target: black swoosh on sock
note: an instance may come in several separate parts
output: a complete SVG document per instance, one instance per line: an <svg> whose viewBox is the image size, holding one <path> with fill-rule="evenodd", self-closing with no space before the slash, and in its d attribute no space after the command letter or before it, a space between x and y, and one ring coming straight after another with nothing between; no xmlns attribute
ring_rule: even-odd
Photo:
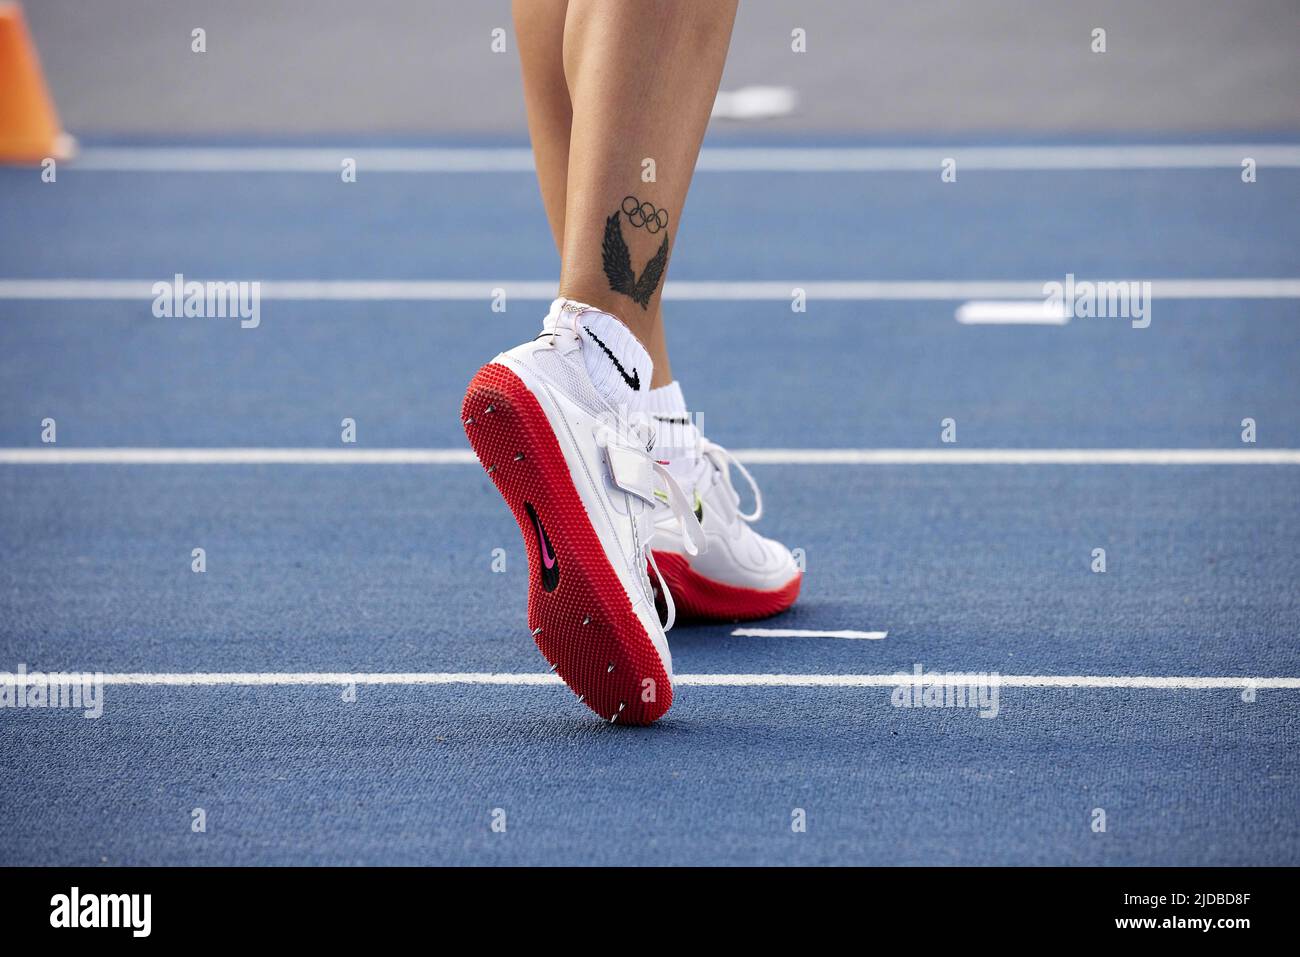
<svg viewBox="0 0 1300 957"><path fill-rule="evenodd" d="M622 365L609 348L600 338L595 335L589 327L582 327L591 338L609 358L628 386L635 391L640 391L639 372L634 368L630 378Z"/></svg>

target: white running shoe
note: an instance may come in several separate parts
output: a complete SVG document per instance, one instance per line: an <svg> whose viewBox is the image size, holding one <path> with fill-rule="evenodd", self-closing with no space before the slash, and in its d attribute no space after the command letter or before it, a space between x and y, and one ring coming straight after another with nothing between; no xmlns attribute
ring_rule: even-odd
<svg viewBox="0 0 1300 957"><path fill-rule="evenodd" d="M750 525L762 516L762 496L754 479L745 467L723 448L700 435L689 419L659 419L661 431L672 433L670 455L682 456L672 462L671 473L688 495L706 536L706 548L696 550L667 519L657 519L652 549L656 565L671 592L679 617L706 621L733 621L763 618L783 612L796 602L803 574L785 545L757 534ZM730 478L733 466L751 487L755 503L752 513L740 511L740 497ZM661 486L656 492L664 499L670 493Z"/></svg>
<svg viewBox="0 0 1300 957"><path fill-rule="evenodd" d="M557 299L538 338L499 355L475 374L462 404L462 420L474 451L511 509L523 535L531 569L527 621L538 646L554 670L595 713L612 722L648 725L668 710L673 696L671 658L665 634L676 616L668 594L668 622L661 626L647 569L655 564L648 546L659 516L679 522L682 548L691 554L703 546L703 533L685 495L664 466L652 457L650 430L637 428L606 402L593 385L582 351L599 348L617 366L617 361L583 322L583 314L597 312L582 304Z"/></svg>

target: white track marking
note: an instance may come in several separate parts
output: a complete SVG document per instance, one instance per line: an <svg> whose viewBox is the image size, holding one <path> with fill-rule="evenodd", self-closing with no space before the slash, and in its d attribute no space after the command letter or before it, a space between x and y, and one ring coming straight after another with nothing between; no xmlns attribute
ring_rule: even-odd
<svg viewBox="0 0 1300 957"><path fill-rule="evenodd" d="M511 297L523 300L552 300L556 293L556 283L552 281L517 280L319 280L294 281L258 280L260 299L295 301L466 301L491 299L494 289L505 289ZM153 286L158 280L136 279L101 280L71 279L0 279L0 299L29 300L134 300L150 302L154 299ZM170 275L161 281L172 282ZM198 281L209 281L210 276Z"/></svg>
<svg viewBox="0 0 1300 957"><path fill-rule="evenodd" d="M945 158L955 159L959 171L1102 170L1240 168L1243 158L1252 157L1260 167L1300 168L1300 144L1169 144L1090 146L1053 146L817 147L807 148L705 147L696 168L703 172L929 172L937 174ZM533 173L532 152L526 148L355 148L346 146L301 148L285 147L135 147L89 146L67 167L72 173L88 171L139 172L309 172L339 175L344 157L356 160L358 175L373 173Z"/></svg>
<svg viewBox="0 0 1300 957"><path fill-rule="evenodd" d="M274 147L103 147L86 147L67 167L78 171L203 173L220 172L320 173L339 175L345 158L356 160L358 176L369 173L532 173L534 169L532 153L529 148L430 148Z"/></svg>
<svg viewBox="0 0 1300 957"><path fill-rule="evenodd" d="M798 95L793 88L783 86L756 85L730 90L719 90L712 111L712 118L728 120L751 120L772 118L792 113L798 105Z"/></svg>
<svg viewBox="0 0 1300 957"><path fill-rule="evenodd" d="M1228 465L1300 465L1300 449L933 449L737 449L732 453L747 464L780 465L1108 465L1165 466ZM278 465L475 465L478 461L470 449L398 448L108 448L33 447L29 448L0 448L0 465Z"/></svg>
<svg viewBox="0 0 1300 957"><path fill-rule="evenodd" d="M1010 301L967 301L957 308L955 317L958 322L964 324L1030 324L1065 325L1071 320L1062 303L1053 303L1046 300L1014 300Z"/></svg>
<svg viewBox="0 0 1300 957"><path fill-rule="evenodd" d="M748 464L814 465L1141 465L1164 466L1187 465L1300 465L1300 449L935 449L732 449L734 455Z"/></svg>
<svg viewBox="0 0 1300 957"><path fill-rule="evenodd" d="M281 686L306 685L468 685L545 686L563 684L557 675L546 673L449 673L429 672L383 673L307 672L204 672L196 673L105 673L100 676L105 685L161 686ZM984 686L990 683L990 674L936 672L919 675L912 673L878 674L678 674L673 679L675 685L718 687L803 687L842 688L940 684ZM1001 686L1036 688L1097 688L1162 690L1263 689L1300 689L1300 677L1103 676L1001 675L996 679ZM0 682L29 684L46 678L38 673L0 675Z"/></svg>
<svg viewBox="0 0 1300 957"><path fill-rule="evenodd" d="M752 637L828 638L880 640L887 636L887 631L829 630L817 630L766 628L737 628L731 632L731 636Z"/></svg>
<svg viewBox="0 0 1300 957"><path fill-rule="evenodd" d="M285 464L316 465L459 465L477 464L477 459L470 449L431 449L257 448L33 448L0 449L0 464L113 464L136 465L262 465Z"/></svg>
<svg viewBox="0 0 1300 957"><path fill-rule="evenodd" d="M750 464L797 465L927 465L962 464L1025 465L1161 465L1300 464L1300 450L1281 449L741 449L732 453ZM51 464L238 465L285 464L330 465L367 464L394 465L471 465L477 461L471 450L399 448L373 449L293 448L50 448L34 447L0 449L0 464Z"/></svg>
<svg viewBox="0 0 1300 957"><path fill-rule="evenodd" d="M791 279L784 281L668 281L662 298L677 301L790 301L794 289L802 289L808 299L832 301L925 301L1006 300L1043 301L1044 280L925 280L891 281L861 280L827 281ZM494 280L259 280L262 301L488 301L499 288L516 300L549 302L557 294L555 281L506 279ZM156 281L172 282L173 276L156 279L0 279L0 300L134 300L151 303ZM1300 299L1300 279L1289 278L1216 279L1152 279L1152 299ZM204 282L231 278L220 276L190 276L192 280Z"/></svg>
<svg viewBox="0 0 1300 957"><path fill-rule="evenodd" d="M1102 170L1241 168L1242 160L1250 156L1261 166L1300 168L1300 144L1168 145L1090 146L1022 146L1000 147L948 146L917 148L897 147L865 148L843 147L783 148L715 148L703 150L698 165L699 170L725 172L929 172L937 175L945 158L955 159L958 171Z"/></svg>
<svg viewBox="0 0 1300 957"><path fill-rule="evenodd" d="M695 686L752 687L894 687L902 685L923 686L937 684L984 686L990 684L991 674L937 673L913 674L851 674L829 675L807 674L715 674L679 675L674 678L674 683ZM997 680L1001 686L1035 688L1110 688L1186 690L1201 689L1300 689L1300 677L1210 677L1188 676L1099 676L998 675Z"/></svg>

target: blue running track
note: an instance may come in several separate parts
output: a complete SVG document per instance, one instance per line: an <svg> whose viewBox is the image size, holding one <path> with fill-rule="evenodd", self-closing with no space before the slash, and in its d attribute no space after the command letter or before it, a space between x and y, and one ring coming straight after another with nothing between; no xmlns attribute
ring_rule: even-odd
<svg viewBox="0 0 1300 957"><path fill-rule="evenodd" d="M891 687L685 683L665 721L646 730L603 726L559 684L357 684L354 697L333 683L159 685L107 684L100 719L56 709L0 709L0 864L540 863L613 864L1300 864L1300 688L1002 686L995 719L968 708L895 708ZM228 319L155 319L148 300L0 297L0 669L144 674L536 675L545 669L523 623L528 570L515 524L476 464L20 464L13 450L41 450L41 420L57 420L58 448L340 448L340 420L356 420L359 449L468 449L456 414L465 383L483 360L535 333L545 304L512 296L504 313L483 300L264 300L257 330ZM754 464L767 506L761 530L803 550L808 568L799 605L767 628L888 631L884 640L732 635L733 626L683 627L669 634L678 674L856 676L928 670L1030 677L1300 679L1300 461L1289 464ZM1300 450L1300 298L1156 299L1147 330L1113 318L1034 326L958 324L955 300L817 300L798 314L784 300L666 302L674 369L712 439L737 449L941 449L940 420L955 419L959 449ZM948 185L933 173L699 173L669 279L692 281L1163 279L1300 279L1300 169L1267 169L1249 186L1230 169L970 172ZM0 281L43 279L417 280L554 281L558 264L530 173L328 174L80 171L70 164L48 185L32 170L0 170ZM191 572L192 548L206 549L207 572ZM1245 417L1256 420L1257 444L1240 441ZM1093 549L1106 549L1106 574L1092 572ZM205 810L206 832L191 831L193 809Z"/></svg>

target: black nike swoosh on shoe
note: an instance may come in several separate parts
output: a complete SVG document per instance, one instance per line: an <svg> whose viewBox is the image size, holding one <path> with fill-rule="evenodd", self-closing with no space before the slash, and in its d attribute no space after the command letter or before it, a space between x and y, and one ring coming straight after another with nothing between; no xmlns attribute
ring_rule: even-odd
<svg viewBox="0 0 1300 957"><path fill-rule="evenodd" d="M609 358L628 386L635 391L640 391L640 381L638 371L634 368L630 377L619 361L605 343L587 327L583 326L584 330Z"/></svg>

